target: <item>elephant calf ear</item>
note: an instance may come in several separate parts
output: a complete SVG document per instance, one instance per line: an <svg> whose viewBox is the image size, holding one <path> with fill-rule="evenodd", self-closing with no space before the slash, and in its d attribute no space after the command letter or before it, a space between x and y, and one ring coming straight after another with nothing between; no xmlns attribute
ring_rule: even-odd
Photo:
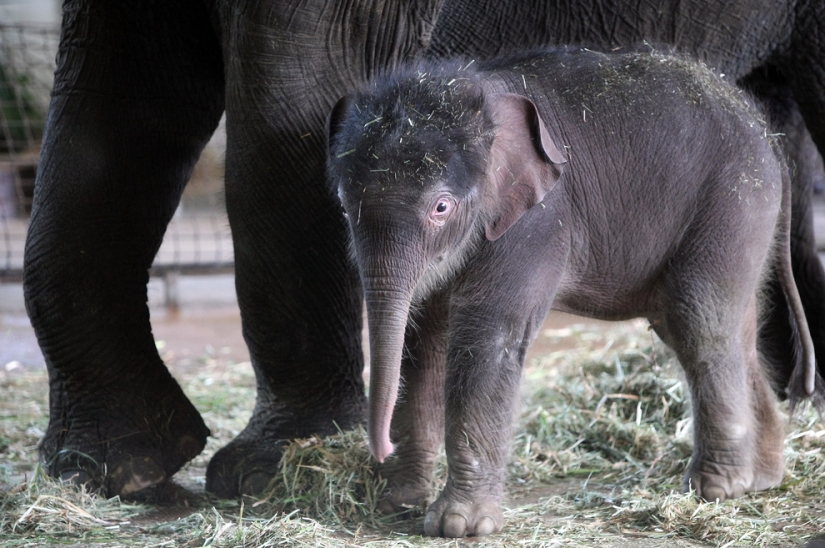
<svg viewBox="0 0 825 548"><path fill-rule="evenodd" d="M486 239L493 241L500 237L529 209L541 201L549 190L555 185L562 173L562 164L566 163L566 159L554 144L532 101L526 97L515 94L504 93L492 95L489 99L496 128L488 165L488 180L491 185L492 210L494 214L486 227Z"/></svg>

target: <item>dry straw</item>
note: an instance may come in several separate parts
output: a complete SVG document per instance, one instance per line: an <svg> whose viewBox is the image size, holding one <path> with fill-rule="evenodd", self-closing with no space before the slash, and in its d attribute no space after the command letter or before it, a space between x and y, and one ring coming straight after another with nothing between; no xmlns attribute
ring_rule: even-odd
<svg viewBox="0 0 825 548"><path fill-rule="evenodd" d="M795 546L825 531L825 428L811 409L804 410L788 428L785 479L779 488L720 504L701 501L679 489L691 451L691 430L686 388L672 354L639 321L604 327L578 325L544 333L540 342L576 348L532 355L525 372L524 395L508 473L507 525L503 533L471 542L475 546L646 546ZM46 479L36 467L36 440L46 426L45 378L41 372L0 376L0 472L0 544L4 546L298 546L456 546L454 541L421 538L422 517L377 516L373 510L384 486L367 449L365 433L361 429L324 438L297 440L286 447L281 467L269 493L258 500L219 501L202 494L202 468L185 470L181 480L189 489L160 488L140 502L105 499ZM247 365L210 361L200 368L187 367L177 373L182 385L206 418L217 439L209 444L210 452L240 431L249 415L255 388ZM443 484L447 471L441 459L433 489ZM203 466L209 455L197 459L196 466Z"/></svg>

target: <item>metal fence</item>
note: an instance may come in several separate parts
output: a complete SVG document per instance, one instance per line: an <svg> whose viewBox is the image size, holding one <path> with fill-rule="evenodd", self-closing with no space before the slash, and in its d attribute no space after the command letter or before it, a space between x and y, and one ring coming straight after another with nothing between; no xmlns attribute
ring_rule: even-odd
<svg viewBox="0 0 825 548"><path fill-rule="evenodd" d="M27 219L31 206L37 162L51 85L58 34L54 29L46 27L0 25L0 280L18 278L22 275L23 256Z"/></svg>
<svg viewBox="0 0 825 548"><path fill-rule="evenodd" d="M52 27L0 24L0 282L20 282L23 272L23 253L31 206L41 141L53 78L59 31ZM181 206L167 229L165 238L151 270L152 275L165 277L170 285L178 274L205 274L231 272L233 268L233 254L231 238L222 198L223 153L220 144L211 144L204 152L181 202ZM174 287L166 295L175 295ZM222 142L220 134L215 142Z"/></svg>

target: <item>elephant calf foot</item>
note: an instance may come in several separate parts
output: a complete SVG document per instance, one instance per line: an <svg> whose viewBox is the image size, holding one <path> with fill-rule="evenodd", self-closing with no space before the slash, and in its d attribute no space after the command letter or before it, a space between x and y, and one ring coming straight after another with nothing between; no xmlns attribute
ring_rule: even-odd
<svg viewBox="0 0 825 548"><path fill-rule="evenodd" d="M397 514L421 514L433 500L432 477L436 455L435 451L420 451L406 452L402 449L391 456L387 462L381 466L380 475L387 480L382 499L378 501L376 508L379 512L386 515Z"/></svg>
<svg viewBox="0 0 825 548"><path fill-rule="evenodd" d="M424 526L426 536L441 536L451 538L488 535L500 531L504 523L500 497L491 495L479 496L469 499L457 496L448 485L437 500L427 509Z"/></svg>
<svg viewBox="0 0 825 548"><path fill-rule="evenodd" d="M746 493L766 490L777 486L781 483L784 473L784 426L776 410L773 397L761 376L751 378L755 388L752 396L751 415L734 416L718 423L700 423L695 440L694 453L683 484L684 491L693 489L697 495L709 501L723 501L740 497ZM721 431L724 435L712 435Z"/></svg>
<svg viewBox="0 0 825 548"><path fill-rule="evenodd" d="M741 497L744 493L754 490L750 488L753 482L752 473L748 470L740 470L730 466L729 470L720 470L716 473L703 471L689 472L685 477L682 489L686 492L693 489L697 496L708 501L724 501Z"/></svg>
<svg viewBox="0 0 825 548"><path fill-rule="evenodd" d="M777 486L781 483L783 475L783 467L780 466L778 470L757 472L750 468L715 465L714 471L698 470L694 472L693 468L686 476L682 487L686 491L693 489L698 496L708 501L724 501L741 497L746 493L766 490Z"/></svg>
<svg viewBox="0 0 825 548"><path fill-rule="evenodd" d="M741 450L727 454L725 459L703 459L695 455L684 480L683 487L684 492L693 489L699 497L709 501L723 501L738 498L749 492L763 491L777 486L782 482L784 471L784 460L782 452L782 441L779 437L779 443L767 444L768 440L764 440L749 451Z"/></svg>

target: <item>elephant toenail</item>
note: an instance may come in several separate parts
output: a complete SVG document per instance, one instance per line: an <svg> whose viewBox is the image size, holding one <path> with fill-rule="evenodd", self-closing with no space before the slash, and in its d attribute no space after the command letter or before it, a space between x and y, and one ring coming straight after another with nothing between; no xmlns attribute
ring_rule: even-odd
<svg viewBox="0 0 825 548"><path fill-rule="evenodd" d="M439 517L436 512L427 512L424 523L424 530L426 536L440 536L440 528Z"/></svg>
<svg viewBox="0 0 825 548"><path fill-rule="evenodd" d="M376 511L383 515L391 515L400 512L394 503L387 499L380 499L376 504Z"/></svg>
<svg viewBox="0 0 825 548"><path fill-rule="evenodd" d="M718 486L710 486L702 489L701 497L710 502L722 502L727 500L726 492L722 487Z"/></svg>
<svg viewBox="0 0 825 548"><path fill-rule="evenodd" d="M151 457L137 457L132 459L125 464L118 468L112 476L112 481L113 485L119 478L123 483L119 490L111 490L118 493L122 496L126 496L163 482L168 478L165 472Z"/></svg>
<svg viewBox="0 0 825 548"><path fill-rule="evenodd" d="M483 516L479 521L476 527L475 534L480 536L483 535L488 535L493 533L497 530L495 521L490 516Z"/></svg>
<svg viewBox="0 0 825 548"><path fill-rule="evenodd" d="M450 538L461 538L466 536L467 528L467 521L463 515L453 513L444 517L444 536Z"/></svg>
<svg viewBox="0 0 825 548"><path fill-rule="evenodd" d="M192 436L187 435L180 438L178 442L178 452L188 459L191 459L198 455L203 450L204 442Z"/></svg>

